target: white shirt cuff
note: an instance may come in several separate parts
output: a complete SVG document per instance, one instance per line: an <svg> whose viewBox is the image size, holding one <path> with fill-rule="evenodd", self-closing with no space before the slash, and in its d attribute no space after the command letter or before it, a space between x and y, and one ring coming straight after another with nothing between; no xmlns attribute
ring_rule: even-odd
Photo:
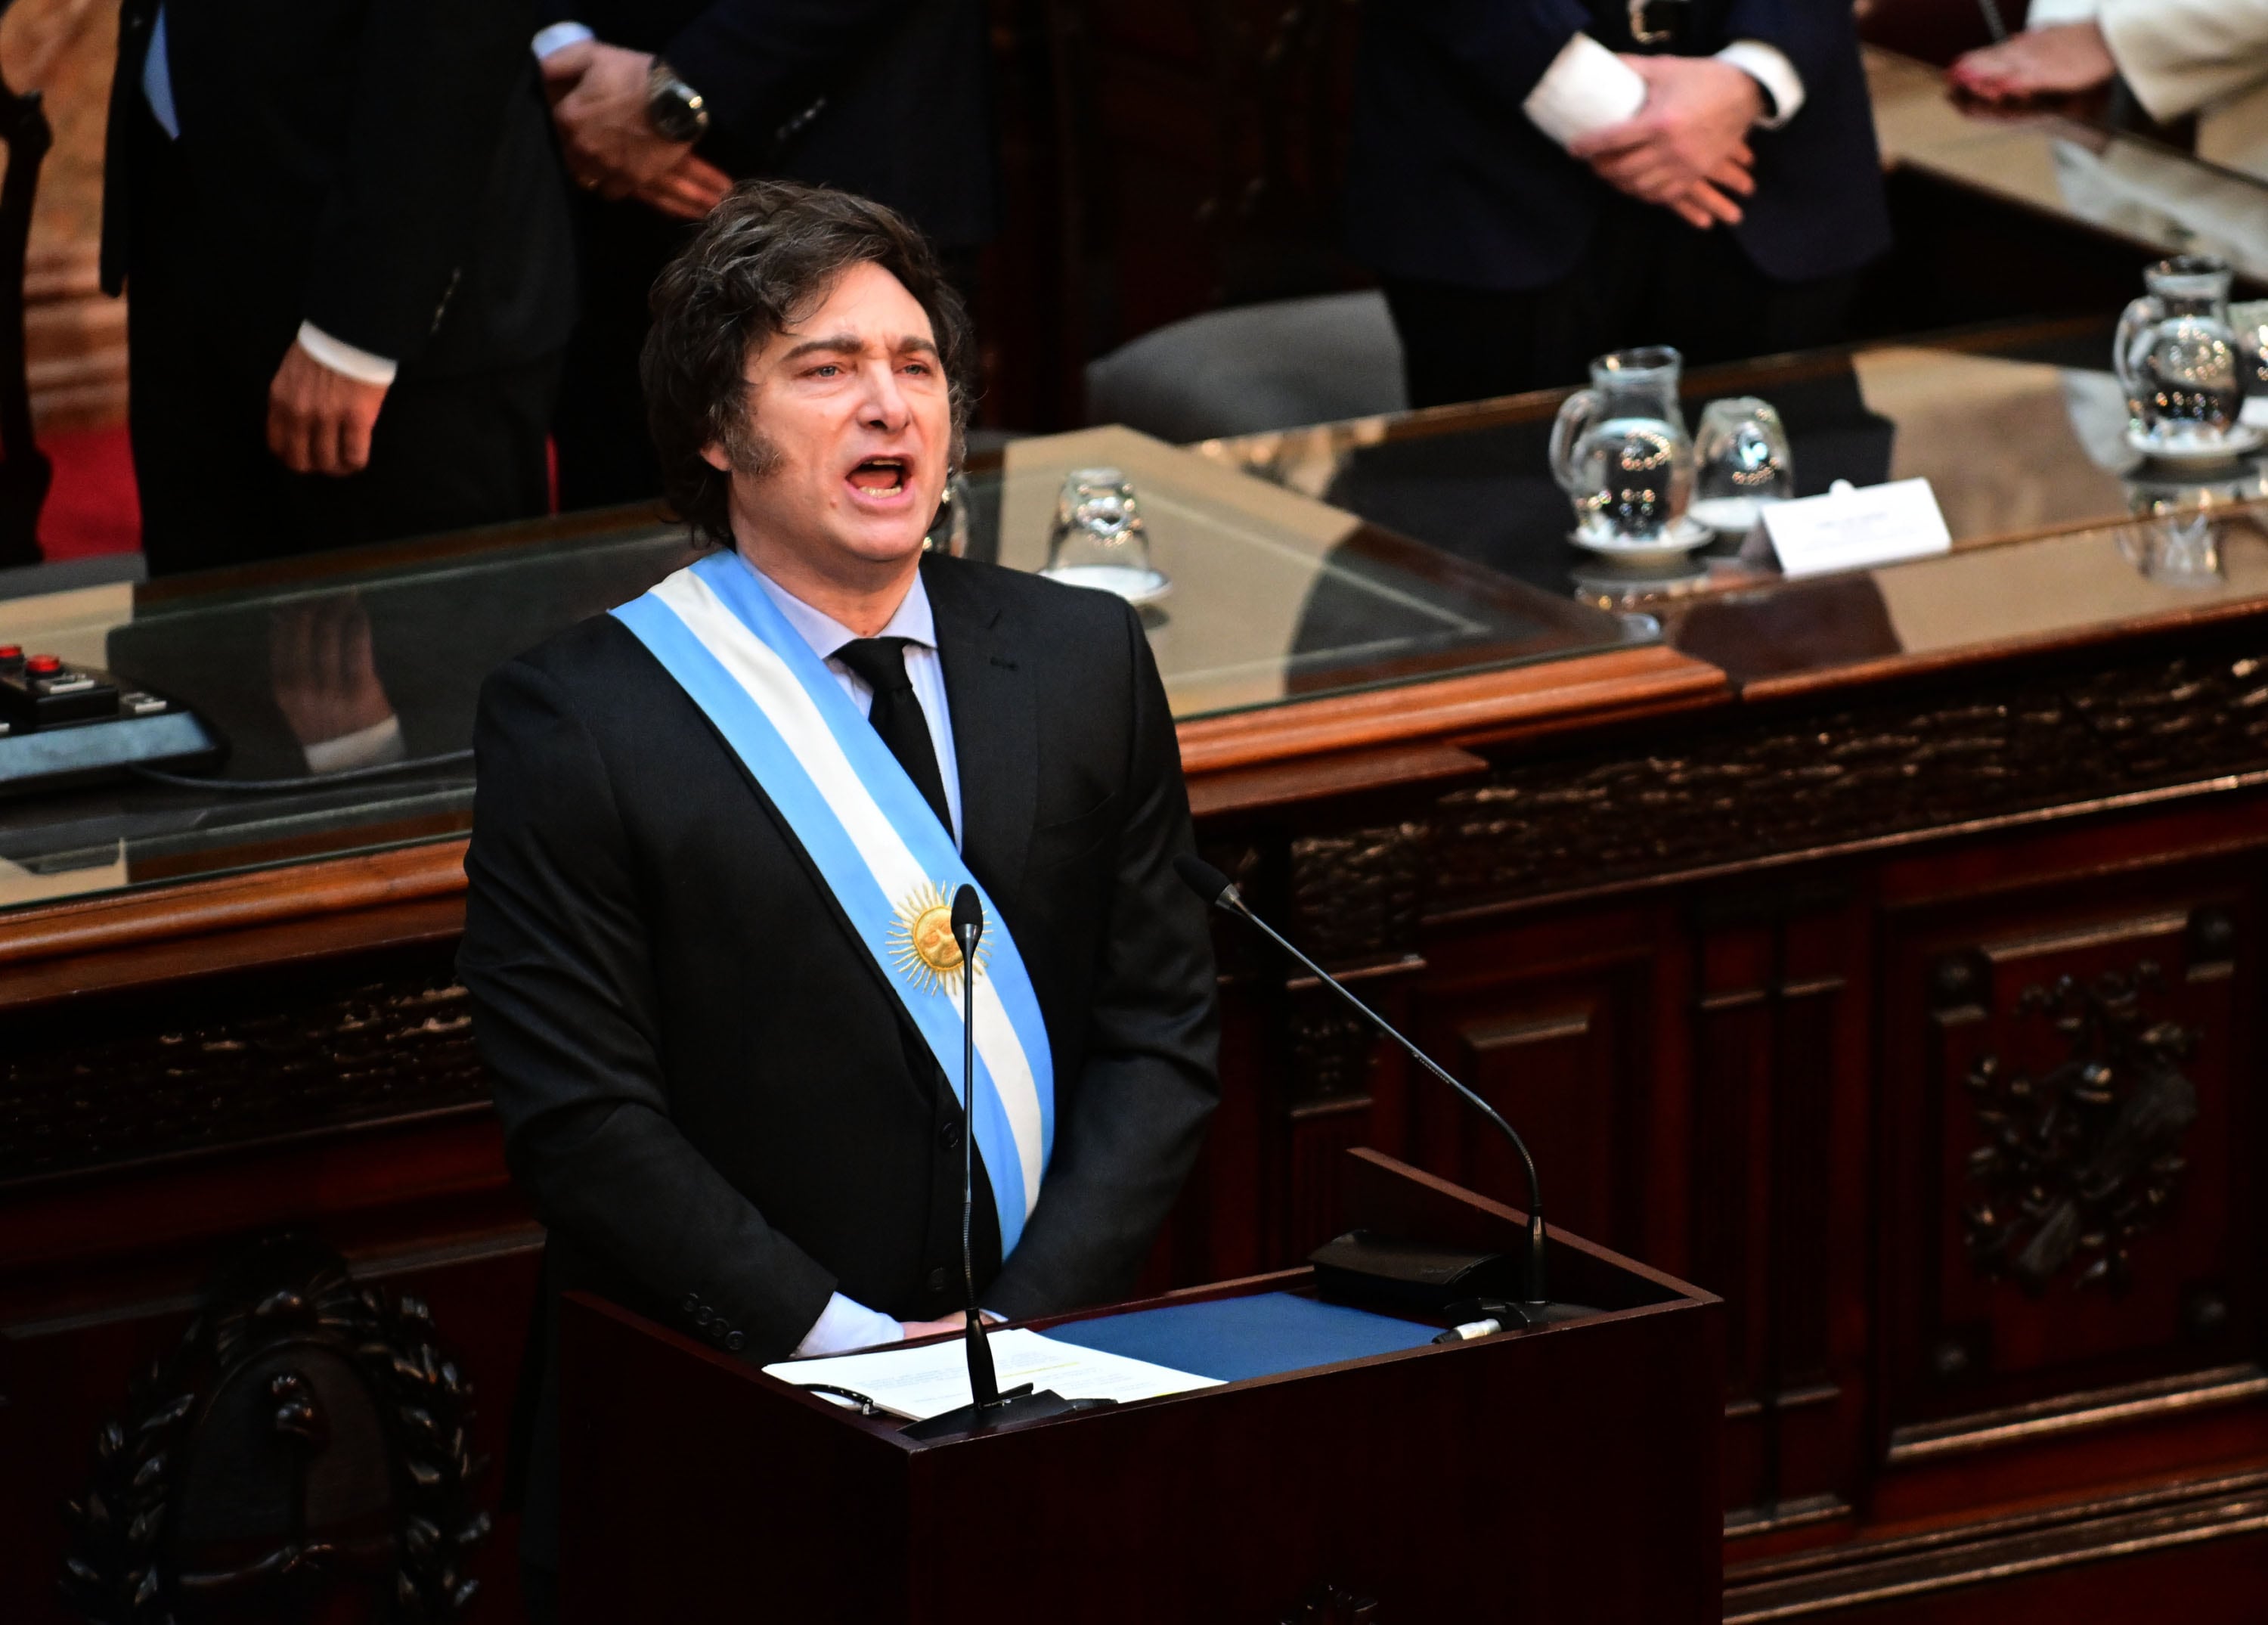
<svg viewBox="0 0 2268 1625"><path fill-rule="evenodd" d="M531 45L534 55L539 62L567 46L594 39L596 35L588 26L577 21L562 21L547 26L534 35Z"/></svg>
<svg viewBox="0 0 2268 1625"><path fill-rule="evenodd" d="M1578 33L1568 41L1522 104L1523 113L1550 138L1564 147L1585 136L1624 122L1638 113L1647 97L1645 79L1606 47L1586 33Z"/></svg>
<svg viewBox="0 0 2268 1625"><path fill-rule="evenodd" d="M350 734L301 747L309 772L325 773L404 760L407 752L398 717L391 713L380 721Z"/></svg>
<svg viewBox="0 0 2268 1625"><path fill-rule="evenodd" d="M359 382L380 388L390 388L398 372L398 363L342 342L304 321L297 335L297 343L320 365Z"/></svg>
<svg viewBox="0 0 2268 1625"><path fill-rule="evenodd" d="M2026 14L2025 31L2029 32L2043 27L2093 20L2099 15L2102 0L2033 0Z"/></svg>
<svg viewBox="0 0 2268 1625"><path fill-rule="evenodd" d="M865 1306L839 1293L832 1294L821 1316L793 1351L799 1357L834 1354L903 1341L903 1331L899 1322L891 1317Z"/></svg>
<svg viewBox="0 0 2268 1625"><path fill-rule="evenodd" d="M1758 41L1743 40L1732 42L1716 53L1717 59L1740 69L1756 81L1764 92L1769 107L1766 114L1756 121L1757 127L1774 130L1786 124L1800 111L1806 99L1805 86L1792 63L1780 49Z"/></svg>

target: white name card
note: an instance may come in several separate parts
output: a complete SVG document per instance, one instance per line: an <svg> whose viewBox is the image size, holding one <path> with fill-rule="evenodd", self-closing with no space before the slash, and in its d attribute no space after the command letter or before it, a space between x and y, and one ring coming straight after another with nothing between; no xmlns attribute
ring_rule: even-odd
<svg viewBox="0 0 2268 1625"><path fill-rule="evenodd" d="M1766 505L1761 521L1785 575L1797 578L1872 566L1950 551L1951 537L1927 478L1917 477L1859 489L1839 481L1825 495Z"/></svg>

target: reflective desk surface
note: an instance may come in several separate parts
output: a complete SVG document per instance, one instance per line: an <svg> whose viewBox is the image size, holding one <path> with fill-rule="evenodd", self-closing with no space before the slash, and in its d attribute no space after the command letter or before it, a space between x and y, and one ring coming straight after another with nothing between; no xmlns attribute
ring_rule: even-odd
<svg viewBox="0 0 2268 1625"><path fill-rule="evenodd" d="M230 742L220 782L195 787L144 780L0 801L0 909L453 836L469 827L474 783L468 752L480 682L497 664L572 623L628 600L693 557L680 528L634 509L297 561L283 567L0 601L0 639L110 669L190 705ZM1105 462L1124 469L1140 493L1155 560L1173 588L1144 615L1178 721L1187 722L1311 699L1627 647L1634 636L1622 618L1394 536L1351 514L1127 431L1108 428L1019 442L972 476L968 552L1027 569L1045 564L1057 493L1069 469ZM379 778L329 782L310 769L306 747L382 724L394 718L413 766Z"/></svg>
<svg viewBox="0 0 2268 1625"><path fill-rule="evenodd" d="M2253 283L2268 283L2268 185L2261 178L2216 166L2139 137L2098 127L2059 111L1991 109L1948 97L1943 74L1933 66L1869 47L1867 69L1883 162L1948 181L1962 189L2161 252L2202 252L2220 255Z"/></svg>
<svg viewBox="0 0 2268 1625"><path fill-rule="evenodd" d="M1777 403L1789 425L1800 490L1923 475L1933 482L1956 542L1949 557L1794 584L1723 546L1666 571L1612 570L1569 544L1567 501L1545 472L1545 441L1558 395L1545 394L1174 448L1119 428L1019 441L972 471L968 551L1020 568L1044 565L1055 495L1069 468L1115 463L1135 481L1170 594L1145 617L1195 772L1233 768L1303 730L1317 752L1347 749L1353 735L1314 720L1359 712L1367 741L1392 738L1402 714L1435 705L1469 737L1507 713L1467 704L1477 689L1611 692L1628 712L1822 684L2268 609L2268 537L2257 464L2187 475L2139 462L2120 440L2123 406L2106 371L2107 324L2083 321L1765 360L1689 376L1688 415L1710 396L1754 393ZM631 597L691 557L681 530L634 509L310 558L266 570L0 601L0 638L104 667L190 704L231 742L224 785L129 783L0 802L0 910L462 836L471 818L470 732L480 681L496 664L562 627ZM306 749L392 716L416 766L380 779L335 782L310 771Z"/></svg>
<svg viewBox="0 0 2268 1625"><path fill-rule="evenodd" d="M1787 582L1729 538L1669 565L1619 568L1572 545L1569 502L1548 474L1546 443L1561 391L1205 443L1204 455L1320 499L1545 591L1663 620L1672 646L1720 667L1743 687L1849 679L1851 668L1885 661L1918 663L2245 610L2268 596L2268 463L2258 458L2201 469L2148 463L2123 442L2126 410L2108 366L2110 324L2076 321L1743 364L1690 374L1684 388L1689 421L1710 397L1755 394L1775 403L1789 429L1799 494L1918 476L1930 480L1955 542L1951 556L1808 582Z"/></svg>

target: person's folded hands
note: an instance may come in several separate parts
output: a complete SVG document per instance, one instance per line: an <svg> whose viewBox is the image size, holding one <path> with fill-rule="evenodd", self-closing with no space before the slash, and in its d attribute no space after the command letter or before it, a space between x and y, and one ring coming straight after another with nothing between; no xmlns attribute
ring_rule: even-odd
<svg viewBox="0 0 2268 1625"><path fill-rule="evenodd" d="M1631 55L1622 58L1647 82L1647 100L1636 116L1574 141L1568 150L1617 188L1636 198L1671 209L1697 228L1739 222L1742 216L1737 199L1752 196L1755 188L1748 131L1766 109L1763 92L1756 80L1737 66L1712 58Z"/></svg>

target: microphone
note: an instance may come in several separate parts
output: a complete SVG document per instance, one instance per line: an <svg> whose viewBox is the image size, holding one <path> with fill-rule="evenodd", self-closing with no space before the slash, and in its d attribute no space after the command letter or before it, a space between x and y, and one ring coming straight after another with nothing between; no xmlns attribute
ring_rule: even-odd
<svg viewBox="0 0 2268 1625"><path fill-rule="evenodd" d="M1175 870L1188 887L1208 905L1247 921L1347 1003L1370 1024L1478 1112L1510 1142L1525 1172L1528 1218L1525 1247L1525 1297L1509 1306L1525 1325L1572 1318L1591 1311L1575 1306L1551 1304L1547 1289L1545 1222L1535 1163L1521 1135L1483 1097L1443 1069L1347 987L1254 912L1226 874L1191 853L1182 853L1174 858Z"/></svg>
<svg viewBox="0 0 2268 1625"><path fill-rule="evenodd" d="M963 1205L961 1232L965 1296L965 1337L973 1402L979 1414L999 1405L996 1372L974 1283L972 1243L974 1130L974 1045L973 989L976 948L983 931L983 910L975 886L964 883L957 890L952 907L951 927L961 957L964 1014L963 1092L964 1130Z"/></svg>
<svg viewBox="0 0 2268 1625"><path fill-rule="evenodd" d="M1028 1382L1004 1392L999 1390L986 1326L974 1284L972 1235L975 1142L974 986L976 949L983 927L982 904L975 886L964 883L958 889L952 905L951 927L961 956L963 1005L963 1209L961 1232L965 1314L964 1343L973 1403L903 1427L902 1436L926 1440L992 1430L1024 1422L1113 1407L1117 1402L1108 1399L1066 1400L1051 1391L1038 1391Z"/></svg>

